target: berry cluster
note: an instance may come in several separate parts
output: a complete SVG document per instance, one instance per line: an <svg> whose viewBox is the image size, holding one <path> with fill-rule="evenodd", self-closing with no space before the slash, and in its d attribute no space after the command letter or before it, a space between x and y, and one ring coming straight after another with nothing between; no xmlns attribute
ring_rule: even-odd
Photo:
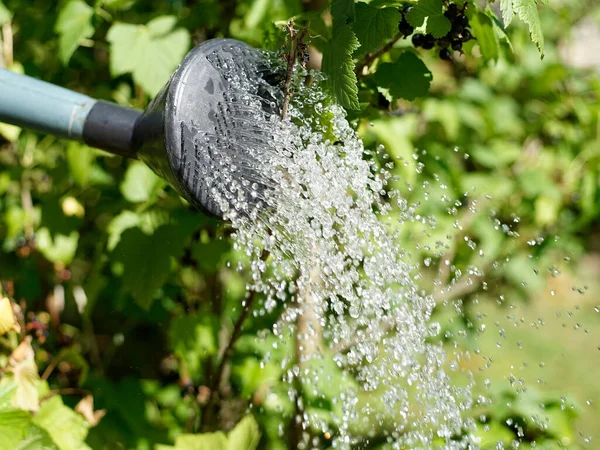
<svg viewBox="0 0 600 450"><path fill-rule="evenodd" d="M437 45L439 48L439 57L443 60L450 60L452 56L451 50L461 52L463 43L473 39L469 26L469 20L465 13L467 2L461 9L455 3L450 3L443 14L451 23L451 30L444 36L440 38L436 38L430 34L423 34L417 33L412 36L412 43L417 48L421 47L426 50L430 50ZM406 16L413 6L407 6L400 11L402 15L402 19L398 26L399 31L406 37L414 33L414 28L406 21Z"/></svg>

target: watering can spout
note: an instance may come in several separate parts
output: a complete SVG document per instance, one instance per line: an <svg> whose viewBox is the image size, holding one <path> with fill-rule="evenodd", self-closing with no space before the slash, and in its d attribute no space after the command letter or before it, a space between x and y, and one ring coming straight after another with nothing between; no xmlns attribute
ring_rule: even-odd
<svg viewBox="0 0 600 450"><path fill-rule="evenodd" d="M264 110L253 114L252 120L259 121L278 112L282 97L280 86L272 81L264 54L242 42L230 39L215 39L204 42L190 51L166 84L144 112L103 101L23 75L0 69L0 121L74 140L129 158L140 159L166 180L192 205L217 218L223 215L222 205L215 197L213 175L219 162L244 156L239 152L248 151L248 142L265 142L260 127L248 126L248 118L241 110L245 98L252 96L262 99ZM229 88L231 79L248 81L234 92ZM241 172L235 175L243 178L251 175ZM248 140L248 132L256 134Z"/></svg>

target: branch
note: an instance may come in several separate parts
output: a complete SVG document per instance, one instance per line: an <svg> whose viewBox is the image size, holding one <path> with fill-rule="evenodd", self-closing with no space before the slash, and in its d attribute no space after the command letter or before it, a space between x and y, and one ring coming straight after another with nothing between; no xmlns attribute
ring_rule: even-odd
<svg viewBox="0 0 600 450"><path fill-rule="evenodd" d="M362 60L358 62L355 68L355 74L359 77L363 76L364 69L371 65L375 60L388 51L392 48L397 41L404 37L404 34L400 32L375 52L370 52L366 54Z"/></svg>
<svg viewBox="0 0 600 450"><path fill-rule="evenodd" d="M211 394L211 400L214 400L216 393L219 389L223 377L226 364L233 350L233 347L241 335L242 327L250 312L253 304L256 298L256 291L252 291L248 299L245 303L244 308L234 325L234 328L228 343L223 353L215 376L209 386ZM261 256L261 260L265 262L269 255L268 251L264 250Z"/></svg>

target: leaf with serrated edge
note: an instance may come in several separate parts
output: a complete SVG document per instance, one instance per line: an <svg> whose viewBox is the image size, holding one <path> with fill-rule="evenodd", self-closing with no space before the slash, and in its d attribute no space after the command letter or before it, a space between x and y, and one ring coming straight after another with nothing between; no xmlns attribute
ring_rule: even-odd
<svg viewBox="0 0 600 450"><path fill-rule="evenodd" d="M155 95L167 81L187 52L190 45L190 36L188 31L182 28L175 28L176 18L169 16L162 16L154 19L144 26L127 24L117 22L112 25L107 34L107 39L111 45L110 62L110 69L113 76L131 73L135 82L139 85L150 95Z"/></svg>
<svg viewBox="0 0 600 450"><path fill-rule="evenodd" d="M513 4L513 0L500 0L500 8L504 25L506 28L511 23L514 16Z"/></svg>
<svg viewBox="0 0 600 450"><path fill-rule="evenodd" d="M352 28L360 43L360 53L364 54L377 48L390 39L397 33L397 27L401 17L396 8L385 8L381 9L372 7L366 3L360 2L356 4L356 19L352 26Z"/></svg>
<svg viewBox="0 0 600 450"><path fill-rule="evenodd" d="M63 6L60 12L55 25L55 30L59 35L59 43L58 56L62 63L66 65L82 40L89 38L94 34L94 28L92 25L91 20L94 14L94 9L81 0L71 0Z"/></svg>
<svg viewBox="0 0 600 450"><path fill-rule="evenodd" d="M339 25L350 24L354 21L356 17L354 0L333 0L331 3L331 13L333 20L333 25L335 26Z"/></svg>
<svg viewBox="0 0 600 450"><path fill-rule="evenodd" d="M419 27L424 23L425 18L438 15L443 15L442 6L442 0L420 0L419 3L413 6L406 16L408 23L414 27Z"/></svg>
<svg viewBox="0 0 600 450"><path fill-rule="evenodd" d="M335 30L332 38L326 46L323 56L322 70L327 76L327 84L340 105L348 109L355 110L359 109L357 80L354 71L354 62L352 58L352 53L361 45L351 28L347 25L341 25Z"/></svg>
<svg viewBox="0 0 600 450"><path fill-rule="evenodd" d="M427 94L431 81L432 75L429 70L416 54L408 51L401 54L395 62L382 64L378 67L374 77L376 82L380 87L387 88L394 99L402 98L411 101Z"/></svg>
<svg viewBox="0 0 600 450"><path fill-rule="evenodd" d="M494 30L492 21L488 16L481 12L478 12L472 16L470 22L473 34L477 39L477 44L479 45L483 58L487 61L497 61L499 54L499 45L498 38Z"/></svg>
<svg viewBox="0 0 600 450"><path fill-rule="evenodd" d="M544 39L539 16L537 8L537 4L536 0L513 0L513 8L516 15L528 25L532 41L536 44L543 59L544 53Z"/></svg>
<svg viewBox="0 0 600 450"><path fill-rule="evenodd" d="M428 17L427 22L426 31L431 34L436 38L440 38L446 35L451 29L451 23L445 16L441 15L436 15Z"/></svg>

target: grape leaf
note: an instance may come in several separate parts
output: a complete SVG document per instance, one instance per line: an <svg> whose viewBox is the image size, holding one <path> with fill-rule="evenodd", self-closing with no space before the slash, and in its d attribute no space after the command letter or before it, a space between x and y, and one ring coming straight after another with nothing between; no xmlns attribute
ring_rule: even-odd
<svg viewBox="0 0 600 450"><path fill-rule="evenodd" d="M402 98L411 101L427 94L432 78L432 74L426 66L417 55L409 51L401 54L395 62L381 64L378 68L374 76L375 81L380 87L387 88L394 99Z"/></svg>
<svg viewBox="0 0 600 450"><path fill-rule="evenodd" d="M154 95L162 88L185 55L190 45L190 36L188 31L182 28L175 28L177 20L174 16L160 16L148 22L145 26L121 23L117 22L112 25L107 34L107 40L111 43L110 62L110 69L113 76L117 76L127 73L131 73L135 82L139 85L150 95Z"/></svg>
<svg viewBox="0 0 600 450"><path fill-rule="evenodd" d="M382 8L384 9L375 8L363 2L356 3L356 19L352 26L352 28L361 45L359 49L362 55L379 47L386 41L392 38L397 32L398 21L402 20L397 8Z"/></svg>
<svg viewBox="0 0 600 450"><path fill-rule="evenodd" d="M481 12L478 12L471 17L470 22L472 29L473 35L477 38L477 42L480 48L482 56L486 61L497 61L499 54L499 43L498 38L494 30L492 21L487 15Z"/></svg>
<svg viewBox="0 0 600 450"><path fill-rule="evenodd" d="M356 17L354 0L333 0L331 3L331 13L333 21L333 26L336 27L339 25L349 25L353 23Z"/></svg>
<svg viewBox="0 0 600 450"><path fill-rule="evenodd" d="M514 16L513 4L513 0L500 0L500 8L504 25L506 28L511 23Z"/></svg>
<svg viewBox="0 0 600 450"><path fill-rule="evenodd" d="M91 37L95 31L91 21L94 14L94 9L81 0L69 0L62 8L58 16L55 26L55 30L59 35L59 41L58 56L62 63L66 65L82 40Z"/></svg>
<svg viewBox="0 0 600 450"><path fill-rule="evenodd" d="M357 80L354 70L354 62L352 58L352 54L360 45L359 41L349 25L340 25L334 30L332 39L327 44L323 54L322 70L327 76L327 85L341 106L345 108L355 110L359 109Z"/></svg>
<svg viewBox="0 0 600 450"><path fill-rule="evenodd" d="M532 41L536 44L541 54L542 59L544 56L544 39L537 7L537 0L513 0L513 8L516 15L528 25Z"/></svg>

